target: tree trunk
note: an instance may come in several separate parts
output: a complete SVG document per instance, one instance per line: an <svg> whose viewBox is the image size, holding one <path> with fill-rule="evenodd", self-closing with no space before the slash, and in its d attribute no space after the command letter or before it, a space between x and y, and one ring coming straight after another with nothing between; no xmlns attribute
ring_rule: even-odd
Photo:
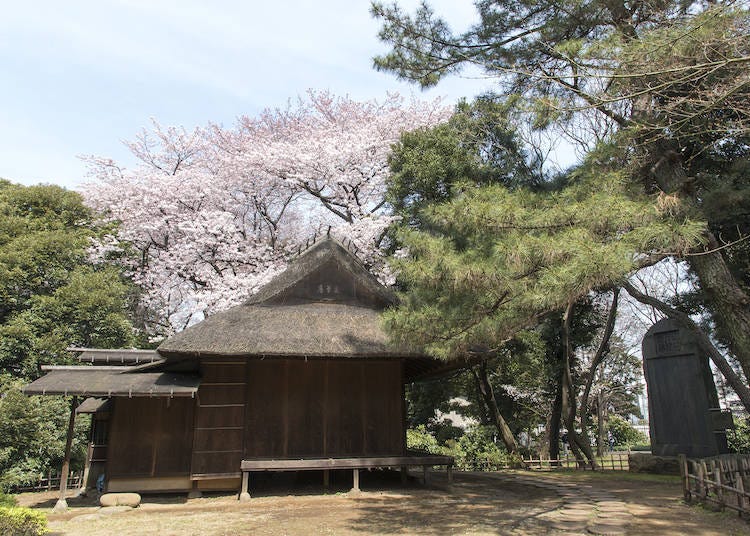
<svg viewBox="0 0 750 536"><path fill-rule="evenodd" d="M545 431L543 439L539 444L538 453L540 459L551 459L550 446L550 441L549 441L551 429L552 416L550 411L547 415L545 423ZM529 433L529 437L531 437L531 433Z"/></svg>
<svg viewBox="0 0 750 536"><path fill-rule="evenodd" d="M581 397L580 421L582 430L588 430L589 426L589 402L590 392L593 384L597 369L609 353L609 342L614 329L616 319L618 302L620 289L616 287L613 291L612 303L609 310L604 332L600 343L594 356L587 372L583 393Z"/></svg>
<svg viewBox="0 0 750 536"><path fill-rule="evenodd" d="M712 232L707 230L705 234L707 241L707 251L684 256L682 260L688 260L698 278L721 339L740 364L746 378L750 378L750 296L740 287L727 266L718 241ZM679 150L664 142L651 145L649 161L654 162L649 171L663 192L677 195L684 206L685 215L702 214L697 204L692 180L688 176L679 156ZM648 102L640 103L641 109L648 109Z"/></svg>
<svg viewBox="0 0 750 536"><path fill-rule="evenodd" d="M719 337L739 363L744 373L746 378L750 378L750 298L737 283L727 267L724 257L720 251L689 256L689 263L699 279L701 288L704 292L714 319ZM716 249L719 245L713 234L709 234L709 248Z"/></svg>
<svg viewBox="0 0 750 536"><path fill-rule="evenodd" d="M693 333L701 350L709 356L737 395L746 410L750 413L750 390L743 380L734 370L721 353L717 350L708 337L692 319L685 313L675 309L655 298L644 294L627 281L621 286L634 298L640 302L653 307L668 316L677 320L682 325Z"/></svg>
<svg viewBox="0 0 750 536"><path fill-rule="evenodd" d="M490 415L490 417L497 429L508 452L514 454L518 453L518 446L513 434L499 410L491 383L489 379L486 360L482 360L476 367L470 367L473 373L483 399Z"/></svg>
<svg viewBox="0 0 750 536"><path fill-rule="evenodd" d="M71 451L76 414L76 410L78 406L78 397L73 395L70 406L70 414L66 437L66 441L60 479L59 497L54 507L54 510L63 510L67 509L67 503L65 496L67 489L67 485L71 456Z"/></svg>
<svg viewBox="0 0 750 536"><path fill-rule="evenodd" d="M548 437L549 443L549 457L553 460L560 460L559 454L560 432L562 409L562 383L558 380L555 393L555 397L553 401L551 411Z"/></svg>
<svg viewBox="0 0 750 536"><path fill-rule="evenodd" d="M605 433L606 423L605 411L604 402L605 404L603 393L597 393L597 453L600 457L604 456L605 448L609 446L607 434Z"/></svg>
<svg viewBox="0 0 750 536"><path fill-rule="evenodd" d="M586 430L576 431L576 396L572 378L570 360L573 350L570 337L570 331L574 302L570 301L563 317L563 359L562 384L562 413L567 428L570 445L580 467L586 466L586 458L592 468L597 469L598 465L592 451Z"/></svg>

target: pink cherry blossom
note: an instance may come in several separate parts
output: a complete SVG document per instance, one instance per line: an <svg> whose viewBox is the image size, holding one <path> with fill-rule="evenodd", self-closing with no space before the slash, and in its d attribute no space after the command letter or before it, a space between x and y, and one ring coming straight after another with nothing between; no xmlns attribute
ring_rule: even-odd
<svg viewBox="0 0 750 536"><path fill-rule="evenodd" d="M140 163L130 170L107 158L88 157L92 180L83 190L87 203L101 213L106 221L119 222L116 233L91 245L91 255L97 262L124 261L129 274L142 290L142 306L150 312L145 325L151 335L164 335L179 330L211 313L236 305L282 270L288 260L314 236L328 233L353 245L362 261L376 268L384 283L393 278L379 255L380 240L392 219L385 205L385 184L391 147L404 131L430 126L449 118L450 109L438 102L407 101L394 93L382 101L359 101L312 90L283 109L266 110L256 117L241 117L231 129L214 124L189 131L183 128L161 126L156 122L127 145Z"/></svg>

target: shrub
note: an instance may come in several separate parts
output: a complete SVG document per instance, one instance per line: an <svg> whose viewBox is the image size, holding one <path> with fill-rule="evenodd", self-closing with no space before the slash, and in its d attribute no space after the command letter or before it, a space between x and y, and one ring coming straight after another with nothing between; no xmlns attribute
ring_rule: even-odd
<svg viewBox="0 0 750 536"><path fill-rule="evenodd" d="M436 438L422 424L416 428L407 430L407 448L426 451L430 453L454 457L456 468L462 470L485 471L491 471L509 467L520 467L521 462L520 458L509 455L503 446L499 446L495 441L495 429L490 426L474 426L470 428L460 438L447 440L444 445L440 445Z"/></svg>
<svg viewBox="0 0 750 536"><path fill-rule="evenodd" d="M12 507L17 505L16 498L11 495L4 493L0 491L0 507Z"/></svg>
<svg viewBox="0 0 750 536"><path fill-rule="evenodd" d="M497 430L491 426L473 426L456 442L461 450L457 454L462 459L456 461L460 469L469 470L492 471L510 467L522 467L522 462L519 456L509 454L503 445L499 445L496 441Z"/></svg>
<svg viewBox="0 0 750 536"><path fill-rule="evenodd" d="M443 421L431 424L427 430L437 439L438 444L444 444L450 440L458 440L464 433L463 429L452 425L449 421L443 420Z"/></svg>
<svg viewBox="0 0 750 536"><path fill-rule="evenodd" d="M485 471L496 470L507 466L507 453L494 442L494 429L486 426L474 426L456 441L447 441L448 454L454 456L457 468L463 470L476 470Z"/></svg>
<svg viewBox="0 0 750 536"><path fill-rule="evenodd" d="M425 425L420 425L415 428L407 429L406 438L408 449L428 452L432 454L441 454L441 449L435 437L426 429Z"/></svg>
<svg viewBox="0 0 750 536"><path fill-rule="evenodd" d="M633 445L637 444L641 445L647 443L647 439L645 435L636 429L624 419L616 414L609 417L608 428L613 437L615 446L628 445Z"/></svg>
<svg viewBox="0 0 750 536"><path fill-rule="evenodd" d="M46 473L49 467L59 467L62 461L66 439L67 424L70 412L69 402L60 397L25 396L22 391L23 381L11 379L0 371L0 491L8 492L13 489L34 483L38 480L40 473ZM85 460L88 426L88 419L76 419L76 438L72 452L71 469L76 470L82 468ZM3 343L3 334L0 329L0 343Z"/></svg>
<svg viewBox="0 0 750 536"><path fill-rule="evenodd" d="M39 536L47 533L47 520L44 514L28 508L20 507L0 507L0 533L4 536Z"/></svg>
<svg viewBox="0 0 750 536"><path fill-rule="evenodd" d="M727 438L730 450L733 452L744 454L750 453L750 424L747 419L742 419L734 418L735 429L727 431Z"/></svg>

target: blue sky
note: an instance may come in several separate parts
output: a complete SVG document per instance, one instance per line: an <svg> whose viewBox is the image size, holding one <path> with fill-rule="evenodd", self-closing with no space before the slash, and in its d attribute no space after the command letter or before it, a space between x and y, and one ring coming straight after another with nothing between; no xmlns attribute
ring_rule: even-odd
<svg viewBox="0 0 750 536"><path fill-rule="evenodd" d="M326 89L358 99L381 98L388 91L420 94L426 98L443 95L450 103L462 96L471 97L491 87L492 81L479 76L451 77L427 93L371 68L373 56L387 49L377 39L378 23L370 17L368 0L303 1L93 0L35 1L4 4L0 25L0 177L27 184L49 182L74 187L85 179L85 167L78 155L110 156L123 163L133 162L121 141L131 139L154 118L164 125L182 125L189 128L211 122L231 125L239 114L252 115L267 107L280 106L308 89ZM476 14L469 0L438 0L430 3L459 30L469 26ZM417 0L400 1L401 5L412 10Z"/></svg>

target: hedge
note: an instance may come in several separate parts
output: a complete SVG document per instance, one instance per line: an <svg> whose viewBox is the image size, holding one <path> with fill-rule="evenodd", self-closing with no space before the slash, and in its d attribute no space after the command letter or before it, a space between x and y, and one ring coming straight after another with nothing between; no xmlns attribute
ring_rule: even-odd
<svg viewBox="0 0 750 536"><path fill-rule="evenodd" d="M35 511L29 508L19 507L0 507L0 534L4 536L40 536L47 533L47 518L43 513Z"/></svg>

